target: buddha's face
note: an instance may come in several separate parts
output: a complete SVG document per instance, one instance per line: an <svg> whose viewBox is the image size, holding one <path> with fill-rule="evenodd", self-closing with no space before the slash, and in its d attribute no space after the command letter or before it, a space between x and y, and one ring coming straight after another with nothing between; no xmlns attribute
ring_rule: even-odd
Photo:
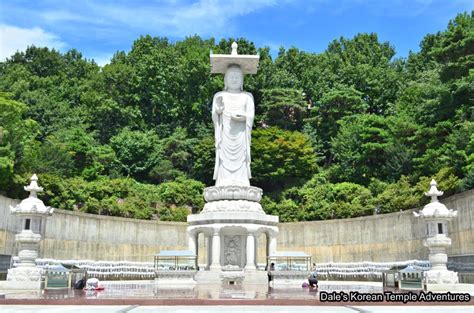
<svg viewBox="0 0 474 313"><path fill-rule="evenodd" d="M231 67L226 71L225 78L225 84L227 89L232 90L241 90L242 86L243 75L241 69L238 67Z"/></svg>

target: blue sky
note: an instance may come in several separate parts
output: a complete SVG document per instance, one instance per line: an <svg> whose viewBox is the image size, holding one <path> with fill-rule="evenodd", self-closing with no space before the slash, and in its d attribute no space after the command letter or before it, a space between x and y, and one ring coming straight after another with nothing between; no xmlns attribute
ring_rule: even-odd
<svg viewBox="0 0 474 313"><path fill-rule="evenodd" d="M202 0L108 1L69 0L21 1L1 0L0 5L0 61L17 51L25 49L27 45L46 46L64 51L76 47L86 58L93 58L101 65L105 64L117 50L129 51L133 41L141 35L164 36L174 41L196 34L204 38L246 37L258 46L270 46L274 55L280 46L287 48L294 46L302 50L318 53L324 51L330 41L341 36L351 37L360 32L377 32L381 41L389 41L395 48L399 57L407 56L409 50L418 51L420 41L426 34L444 30L448 22L459 12L474 10L474 0L319 0Z"/></svg>

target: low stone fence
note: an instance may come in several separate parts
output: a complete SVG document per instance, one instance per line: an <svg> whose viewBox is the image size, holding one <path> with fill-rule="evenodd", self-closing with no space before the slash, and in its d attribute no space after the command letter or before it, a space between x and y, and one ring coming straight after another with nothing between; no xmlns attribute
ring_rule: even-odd
<svg viewBox="0 0 474 313"><path fill-rule="evenodd" d="M36 262L39 267L45 268L51 265L65 264L72 265L85 269L90 277L95 277L102 280L150 280L156 277L154 266L152 262L103 261L82 260L37 259ZM383 271L388 270L395 266L412 266L428 270L431 267L429 261L411 260L400 262L364 262L342 263L317 263L316 266L319 280L358 281L381 281Z"/></svg>
<svg viewBox="0 0 474 313"><path fill-rule="evenodd" d="M45 259L36 259L36 263L38 267L46 268L51 265L65 264L68 265L74 265L87 271L89 277L94 277L103 280L149 280L155 278L155 272L153 262L138 262L116 261L103 261L81 260L67 260Z"/></svg>
<svg viewBox="0 0 474 313"><path fill-rule="evenodd" d="M448 256L447 268L458 273L459 281L461 283L467 283L474 284L474 254L470 254L468 255Z"/></svg>
<svg viewBox="0 0 474 313"><path fill-rule="evenodd" d="M406 261L396 262L362 262L340 263L317 263L316 266L319 280L357 281L381 281L383 272L392 268L393 267L402 267L411 266L425 270L429 270L431 266L429 261L411 260Z"/></svg>

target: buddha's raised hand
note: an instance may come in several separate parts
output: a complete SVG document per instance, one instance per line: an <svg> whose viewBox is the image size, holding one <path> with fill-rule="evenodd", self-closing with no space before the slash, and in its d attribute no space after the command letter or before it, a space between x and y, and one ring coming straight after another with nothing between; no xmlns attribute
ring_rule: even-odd
<svg viewBox="0 0 474 313"><path fill-rule="evenodd" d="M223 100L223 97L221 96L217 96L216 99L216 108L218 113L221 114L225 107Z"/></svg>

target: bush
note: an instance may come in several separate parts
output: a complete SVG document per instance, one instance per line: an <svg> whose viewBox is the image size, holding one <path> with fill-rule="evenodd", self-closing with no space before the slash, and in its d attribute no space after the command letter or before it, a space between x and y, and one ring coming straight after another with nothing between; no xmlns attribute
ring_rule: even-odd
<svg viewBox="0 0 474 313"><path fill-rule="evenodd" d="M157 190L159 195L159 201L161 202L161 206L167 206L188 207L195 213L202 209L204 205L203 193L204 185L200 182L190 179L181 178L177 180L172 182L166 182L159 185Z"/></svg>

